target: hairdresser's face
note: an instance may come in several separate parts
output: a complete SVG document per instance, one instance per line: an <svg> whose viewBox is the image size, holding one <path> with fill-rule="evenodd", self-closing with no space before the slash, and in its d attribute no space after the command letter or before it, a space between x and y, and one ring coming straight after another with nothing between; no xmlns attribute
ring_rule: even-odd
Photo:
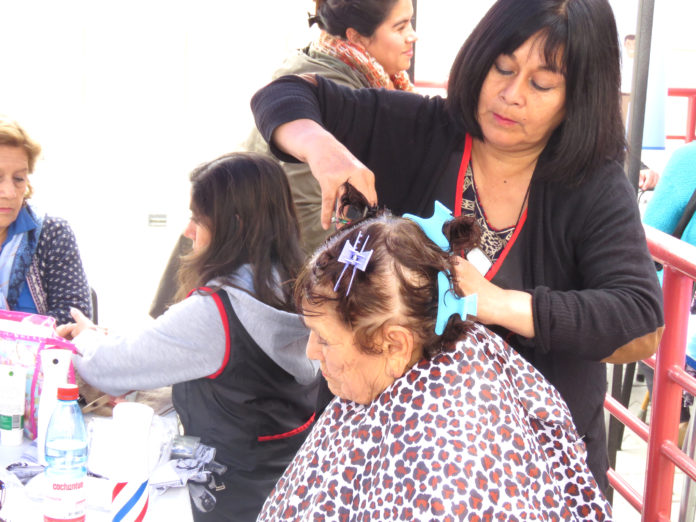
<svg viewBox="0 0 696 522"><path fill-rule="evenodd" d="M394 75L410 67L413 56L413 45L417 38L411 22L413 15L413 9L411 0L397 0L386 19L375 31L371 37L358 36L359 42L382 66L388 75Z"/></svg>
<svg viewBox="0 0 696 522"><path fill-rule="evenodd" d="M320 362L322 372L332 393L344 399L363 404L369 404L393 382L394 378L388 375L386 354L366 354L360 351L354 342L353 332L340 321L334 311L325 305L321 307L304 309L309 315L304 318L305 323L311 331L306 351L309 358Z"/></svg>
<svg viewBox="0 0 696 522"><path fill-rule="evenodd" d="M193 212L188 225L185 230L184 235L193 241L193 251L198 252L206 248L210 244L211 238L211 234L209 228L203 224L202 220Z"/></svg>
<svg viewBox="0 0 696 522"><path fill-rule="evenodd" d="M552 133L565 118L565 77L544 61L543 53L543 39L537 35L533 36L511 54L498 56L483 82L480 94L478 108L478 120L486 143L505 152L542 152Z"/></svg>
<svg viewBox="0 0 696 522"><path fill-rule="evenodd" d="M0 145L0 239L4 240L9 226L15 221L22 206L28 185L29 164L27 154L23 148L14 146Z"/></svg>

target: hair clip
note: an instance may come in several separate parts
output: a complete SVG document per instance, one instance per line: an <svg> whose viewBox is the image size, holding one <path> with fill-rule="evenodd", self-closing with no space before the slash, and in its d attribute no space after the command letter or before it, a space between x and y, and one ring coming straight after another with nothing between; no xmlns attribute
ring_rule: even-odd
<svg viewBox="0 0 696 522"><path fill-rule="evenodd" d="M410 214L403 214L402 217L410 219L418 224L423 230L427 236L431 240L444 251L448 251L450 247L449 242L442 231L444 224L453 219L452 212L444 205L438 201L434 202L434 212L432 216L426 219Z"/></svg>
<svg viewBox="0 0 696 522"><path fill-rule="evenodd" d="M459 314L464 321L468 315L476 316L477 312L477 294L473 294L465 297L458 296L451 290L450 281L446 273L442 271L438 273L438 291L439 295L438 304L438 311L436 319L435 333L441 336L450 317L455 314Z"/></svg>
<svg viewBox="0 0 696 522"><path fill-rule="evenodd" d="M449 319L453 314L459 314L464 321L468 315L476 316L477 310L477 293L462 298L451 291L450 280L447 273L440 271L438 275L438 291L439 295L435 331L436 335L442 335ZM453 219L452 212L439 201L435 201L433 215L426 219L410 214L404 214L403 217L410 219L418 224L423 230L428 238L444 251L450 251L450 244L442 230L445 223Z"/></svg>
<svg viewBox="0 0 696 522"><path fill-rule="evenodd" d="M368 262L374 250L364 251L367 242L370 236L367 236L360 251L357 250L362 236L362 231L359 232L354 245L350 244L350 240L346 240L337 262L343 263L344 267L334 287L334 292L336 292L340 282L347 268L352 265L353 270L346 294L346 297L350 292L355 274L357 269L365 271Z"/></svg>

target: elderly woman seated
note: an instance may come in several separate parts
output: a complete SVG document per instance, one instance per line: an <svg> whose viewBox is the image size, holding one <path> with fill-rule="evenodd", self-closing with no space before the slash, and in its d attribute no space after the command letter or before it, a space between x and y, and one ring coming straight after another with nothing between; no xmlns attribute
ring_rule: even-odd
<svg viewBox="0 0 696 522"><path fill-rule="evenodd" d="M469 217L435 223L394 217L383 212L344 227L314 254L296 283L296 301L311 332L307 348L308 357L320 361L322 373L336 397L330 404L265 503L259 521L331 519L370 520L471 520L488 515L493 519L610 520L612 511L586 465L584 444L576 432L568 408L558 393L535 368L484 326L460 318L475 314L475 297L458 298L450 275L458 258L451 253L474 247L479 235Z"/></svg>
<svg viewBox="0 0 696 522"><path fill-rule="evenodd" d="M51 316L60 324L71 322L70 307L77 308L89 316L91 312L90 291L73 231L64 219L45 215L28 203L33 191L29 179L41 150L40 145L30 137L16 121L0 115L0 308Z"/></svg>

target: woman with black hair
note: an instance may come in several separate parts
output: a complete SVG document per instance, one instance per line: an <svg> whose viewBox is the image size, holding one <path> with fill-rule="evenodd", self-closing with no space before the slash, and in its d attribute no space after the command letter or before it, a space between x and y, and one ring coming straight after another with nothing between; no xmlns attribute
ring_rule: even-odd
<svg viewBox="0 0 696 522"><path fill-rule="evenodd" d="M317 369L303 354L309 333L294 310L291 282L299 270L303 257L299 244L299 231L288 184L282 169L273 159L252 153L232 153L195 168L191 176L191 220L185 234L193 241L193 252L184 258L180 274L180 300L152 323L127 335L99 330L82 314L73 310L74 324L62 326L58 333L74 340L79 355L74 357L75 368L85 381L116 397L132 390L145 390L172 384L172 401L187 435L200 437L202 443L216 448L216 460L224 466L207 485L215 500L212 507L198 503L193 511L195 521L254 521L266 497L306 437L314 421L318 382Z"/></svg>
<svg viewBox="0 0 696 522"><path fill-rule="evenodd" d="M621 363L643 359L656 351L663 328L661 293L648 252L633 189L622 171L625 143L620 110L619 40L611 7L606 0L498 0L463 45L451 69L447 100L373 90L348 91L320 78L283 77L257 93L251 103L260 130L282 158L306 161L322 187L322 225L328 228L340 184L348 180L373 203L378 201L398 213L430 214L434 200L440 200L456 214L474 217L482 229L481 240L456 263L456 278L463 294L479 294L478 320L490 326L538 368L559 389L588 448L588 463L599 484L606 489L607 458L603 406L606 389L606 362Z"/></svg>

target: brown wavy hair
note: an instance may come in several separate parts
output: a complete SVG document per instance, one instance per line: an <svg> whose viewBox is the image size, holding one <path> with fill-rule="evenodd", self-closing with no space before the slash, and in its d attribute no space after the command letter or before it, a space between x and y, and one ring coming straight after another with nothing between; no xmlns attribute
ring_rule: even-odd
<svg viewBox="0 0 696 522"><path fill-rule="evenodd" d="M231 275L246 263L252 265L254 294L257 299L280 310L294 311L291 282L296 277L304 258L300 245L300 231L287 179L278 162L259 154L238 152L225 155L198 167L191 174L191 212L209 229L211 236L210 244L200 252L195 252L183 257L179 275L180 285L178 299L185 297L189 292L206 284L213 279L218 279L221 283L238 288ZM277 276L282 284L279 293Z"/></svg>
<svg viewBox="0 0 696 522"><path fill-rule="evenodd" d="M319 307L327 303L334 308L341 321L354 332L356 343L365 354L380 354L381 348L376 341L382 328L388 324L397 324L409 328L423 348L424 356L430 358L458 340L471 324L455 316L451 317L442 336L435 335L438 300L437 276L441 270L448 274L452 271L452 252L445 252L435 245L417 224L409 219L397 217L382 209L373 216L354 223L336 233L319 248L303 269L295 284L295 305L305 315L309 315L308 307ZM444 225L443 232L449 238L455 252L472 248L478 241L480 231L472 218L460 217ZM345 265L337 261L346 241L354 245L360 233L366 251L373 251L365 271L356 270L349 294L347 291L352 272L351 268L347 269L334 293L334 287Z"/></svg>
<svg viewBox="0 0 696 522"><path fill-rule="evenodd" d="M27 156L29 173L33 173L36 162L42 150L40 144L31 138L18 122L6 116L0 114L0 145L23 148ZM28 178L27 181L27 190L24 199L29 199L33 193L33 188Z"/></svg>

